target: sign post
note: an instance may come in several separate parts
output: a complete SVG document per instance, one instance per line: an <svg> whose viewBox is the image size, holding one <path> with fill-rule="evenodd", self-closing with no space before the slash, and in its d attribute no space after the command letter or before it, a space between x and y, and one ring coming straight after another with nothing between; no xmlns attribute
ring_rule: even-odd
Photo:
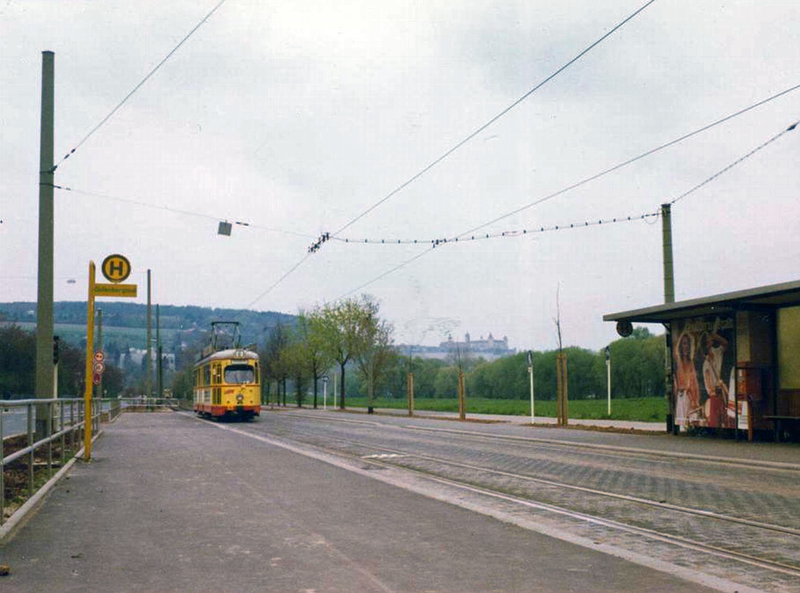
<svg viewBox="0 0 800 593"><path fill-rule="evenodd" d="M122 297L137 297L137 284L118 284L128 278L131 272L130 262L123 255L115 254L105 258L101 266L103 276L113 284L102 284L96 283L96 267L94 261L89 261L89 272L87 310L87 330L84 401L84 461L89 461L91 457L92 443L92 426L93 422L92 403L94 386L100 383L101 375L105 368L104 361L104 354L100 351L94 352L94 322L95 298L99 296Z"/></svg>
<svg viewBox="0 0 800 593"><path fill-rule="evenodd" d="M329 379L327 375L328 374L324 375L323 375L322 379L323 383L323 409L327 411L327 387Z"/></svg>

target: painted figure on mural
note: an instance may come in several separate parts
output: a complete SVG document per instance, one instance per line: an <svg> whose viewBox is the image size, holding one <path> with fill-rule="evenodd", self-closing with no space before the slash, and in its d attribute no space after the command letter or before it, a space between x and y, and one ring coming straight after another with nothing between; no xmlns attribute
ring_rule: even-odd
<svg viewBox="0 0 800 593"><path fill-rule="evenodd" d="M695 354L695 340L691 333L684 331L680 336L675 346L674 358L675 362L676 420L680 422L691 420L697 420L702 411L700 403L700 389L694 362Z"/></svg>
<svg viewBox="0 0 800 593"><path fill-rule="evenodd" d="M704 406L706 418L710 427L725 427L727 423L728 389L722 377L723 358L728 346L728 341L717 333L704 333L702 340L705 357L703 363L703 374L704 386L708 396Z"/></svg>

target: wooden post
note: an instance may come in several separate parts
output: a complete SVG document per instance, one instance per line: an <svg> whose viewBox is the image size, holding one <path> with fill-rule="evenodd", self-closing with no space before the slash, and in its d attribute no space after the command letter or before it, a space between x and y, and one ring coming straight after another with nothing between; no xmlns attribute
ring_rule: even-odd
<svg viewBox="0 0 800 593"><path fill-rule="evenodd" d="M407 377L408 401L408 413L409 417L413 417L414 413L414 377L413 372L409 372Z"/></svg>
<svg viewBox="0 0 800 593"><path fill-rule="evenodd" d="M464 375L463 371L459 371L458 382L458 396L459 418L462 422L466 419L465 392L465 382Z"/></svg>
<svg viewBox="0 0 800 593"><path fill-rule="evenodd" d="M567 358L565 354L558 354L556 358L557 366L557 422L558 426L567 426L569 414L568 411L568 385Z"/></svg>

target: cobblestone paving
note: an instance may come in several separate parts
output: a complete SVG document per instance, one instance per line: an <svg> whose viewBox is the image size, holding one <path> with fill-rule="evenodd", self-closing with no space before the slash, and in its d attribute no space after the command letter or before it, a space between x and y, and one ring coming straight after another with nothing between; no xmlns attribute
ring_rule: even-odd
<svg viewBox="0 0 800 593"><path fill-rule="evenodd" d="M384 458L382 462L599 517L782 564L800 569L800 536L679 512L674 510L541 483L528 477L645 499L788 528L800 531L800 472L681 460L645 453L600 452L584 448L532 444L456 435L381 428L364 423L330 423L278 417L253 428L361 457L400 451L407 455ZM728 559L707 560L706 555L661 543L573 519L549 516L536 519L564 526L577 533L644 554L658 554L662 560L697 569L698 558L703 558L702 569L721 578L731 578L755 588L776 591L800 591L800 571L795 576L778 574ZM529 514L534 511L501 502L507 512Z"/></svg>

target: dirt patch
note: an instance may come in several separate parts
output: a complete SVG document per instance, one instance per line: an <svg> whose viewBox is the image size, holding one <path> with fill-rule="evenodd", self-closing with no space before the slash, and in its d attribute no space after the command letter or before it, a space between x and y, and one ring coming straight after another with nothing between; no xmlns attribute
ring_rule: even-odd
<svg viewBox="0 0 800 593"><path fill-rule="evenodd" d="M3 493L5 503L3 521L7 520L16 510L26 502L31 495L29 481L30 455L25 456L3 467L4 486ZM42 446L35 451L33 463L34 487L34 493L61 468L62 451L61 442L54 442L50 453L52 462L48 472L48 446ZM23 435L8 438L3 441L2 454L5 457L27 447L27 437ZM65 442L66 452L66 460L70 459L74 453L69 447L69 441ZM80 444L76 438L76 448Z"/></svg>

